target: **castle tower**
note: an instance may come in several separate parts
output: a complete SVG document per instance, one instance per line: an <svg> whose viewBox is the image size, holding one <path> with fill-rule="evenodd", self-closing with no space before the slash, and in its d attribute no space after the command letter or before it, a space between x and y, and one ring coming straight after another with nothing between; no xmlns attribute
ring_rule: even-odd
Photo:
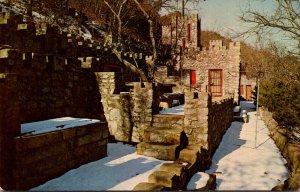
<svg viewBox="0 0 300 192"><path fill-rule="evenodd" d="M198 14L193 14L189 16L184 16L178 17L176 16L172 17L172 20L171 25L165 26L162 27L162 44L167 45L177 46L181 46L183 48L195 48L200 47L201 27L201 22L198 16Z"/></svg>

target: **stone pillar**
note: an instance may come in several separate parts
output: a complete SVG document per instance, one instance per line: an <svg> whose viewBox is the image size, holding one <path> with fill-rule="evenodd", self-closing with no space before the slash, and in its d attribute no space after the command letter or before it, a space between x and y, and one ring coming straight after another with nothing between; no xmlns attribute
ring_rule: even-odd
<svg viewBox="0 0 300 192"><path fill-rule="evenodd" d="M98 83L100 92L102 94L115 94L120 93L121 86L120 85L121 83L119 79L115 73L116 72L95 72L96 79Z"/></svg>
<svg viewBox="0 0 300 192"><path fill-rule="evenodd" d="M12 74L0 74L0 186L5 190L11 190L15 189L13 172L15 163L15 148L14 137L20 135L19 105L17 90L17 79L16 75Z"/></svg>
<svg viewBox="0 0 300 192"><path fill-rule="evenodd" d="M121 87L121 83L117 75L113 72L99 72L95 73L98 83L99 88L101 95L101 101L103 105L104 112L106 120L108 123L109 132L112 139L119 141L130 142L131 138L132 126L130 116L130 98L129 94L116 94L120 92Z"/></svg>
<svg viewBox="0 0 300 192"><path fill-rule="evenodd" d="M185 102L184 111L185 115L184 124L184 129L187 135L189 140L189 144L198 144L203 146L203 148L208 149L208 129L209 127L208 122L209 108L212 102L212 99L211 94L200 92L186 92L185 95Z"/></svg>
<svg viewBox="0 0 300 192"><path fill-rule="evenodd" d="M132 139L133 142L142 142L144 138L144 130L149 127L151 126L152 121L152 117L153 109L152 111L153 101L153 84L144 82L144 86L143 88L141 83L137 82L138 83L134 83L134 91L131 102L132 110L131 108L133 126Z"/></svg>

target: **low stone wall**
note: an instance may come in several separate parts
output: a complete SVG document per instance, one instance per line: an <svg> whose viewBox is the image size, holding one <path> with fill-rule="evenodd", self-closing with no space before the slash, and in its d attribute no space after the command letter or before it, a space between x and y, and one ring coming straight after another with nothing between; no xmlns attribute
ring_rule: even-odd
<svg viewBox="0 0 300 192"><path fill-rule="evenodd" d="M287 161L289 167L291 171L291 174L289 178L285 181L283 185L275 187L275 189L286 190L299 190L300 188L300 161L299 163L300 157L300 146L299 144L291 143L286 134L286 130L285 129L280 127L276 121L272 118L272 113L268 111L268 110L264 108L260 108L260 112L262 117L270 132L271 139L272 138L275 142L275 143Z"/></svg>
<svg viewBox="0 0 300 192"><path fill-rule="evenodd" d="M229 97L231 98L226 98L219 101L213 102L212 103L211 107L209 108L208 121L208 136L209 154L212 156L218 147L220 143L222 140L223 135L225 134L227 130L230 126L233 118L233 112L234 102L233 97Z"/></svg>
<svg viewBox="0 0 300 192"><path fill-rule="evenodd" d="M15 179L15 190L26 190L39 185L49 180L59 176L71 169L78 167L83 164L100 159L107 155L107 140L108 136L107 123L96 123L87 125L43 134L15 137L16 154L15 155L16 161L13 171Z"/></svg>

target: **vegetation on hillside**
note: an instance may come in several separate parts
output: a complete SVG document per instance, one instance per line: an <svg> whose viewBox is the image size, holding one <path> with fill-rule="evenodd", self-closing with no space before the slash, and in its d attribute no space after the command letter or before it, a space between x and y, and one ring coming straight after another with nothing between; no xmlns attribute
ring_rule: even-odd
<svg viewBox="0 0 300 192"><path fill-rule="evenodd" d="M264 47L260 46L260 50L249 56L248 62L252 59L253 61L251 65L253 74L255 77L255 72L261 79L260 83L261 87L260 92L260 104L265 106L272 112L275 119L282 125L287 127L293 135L297 135L298 142L300 142L300 59L300 16L299 12L300 8L300 0L276 0L274 10L267 13L253 9L250 6L244 10L240 18L244 22L253 25L248 30L244 32L244 35L253 35L257 36L259 46L260 45L264 45ZM297 46L293 49L275 43L269 39L263 38L274 33L279 33L284 35L289 38L290 42L294 42Z"/></svg>

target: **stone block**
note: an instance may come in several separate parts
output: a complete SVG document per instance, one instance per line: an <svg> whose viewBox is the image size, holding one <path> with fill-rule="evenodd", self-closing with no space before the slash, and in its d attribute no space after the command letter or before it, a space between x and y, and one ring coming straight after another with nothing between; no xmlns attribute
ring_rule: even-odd
<svg viewBox="0 0 300 192"><path fill-rule="evenodd" d="M65 140L74 139L72 138L76 137L76 129L75 128L72 128L68 129L62 130L63 138Z"/></svg>
<svg viewBox="0 0 300 192"><path fill-rule="evenodd" d="M90 134L80 137L81 138L78 138L77 142L77 146L79 146L86 145L86 144L98 141L102 139L102 136L100 132L96 133Z"/></svg>
<svg viewBox="0 0 300 192"><path fill-rule="evenodd" d="M137 154L152 157L163 160L174 160L178 157L179 149L180 149L179 145L162 145L154 143L148 143L142 142L137 145Z"/></svg>
<svg viewBox="0 0 300 192"><path fill-rule="evenodd" d="M156 183L164 186L169 188L176 189L179 182L179 177L175 174L170 172L160 171L156 171L149 175L148 179L150 183Z"/></svg>
<svg viewBox="0 0 300 192"><path fill-rule="evenodd" d="M182 164L177 162L175 163L165 163L161 165L159 170L162 171L173 173L178 176L181 176L185 170L186 168L187 167Z"/></svg>
<svg viewBox="0 0 300 192"><path fill-rule="evenodd" d="M173 145L176 144L180 144L182 129L178 129L162 128L159 129L155 128L149 128L144 130L144 140L145 142L149 142L165 144Z"/></svg>
<svg viewBox="0 0 300 192"><path fill-rule="evenodd" d="M187 162L191 164L194 164L197 160L197 158L199 154L199 150L197 149L185 148L187 149L184 149L180 152L179 157L179 159L178 160L183 162Z"/></svg>

